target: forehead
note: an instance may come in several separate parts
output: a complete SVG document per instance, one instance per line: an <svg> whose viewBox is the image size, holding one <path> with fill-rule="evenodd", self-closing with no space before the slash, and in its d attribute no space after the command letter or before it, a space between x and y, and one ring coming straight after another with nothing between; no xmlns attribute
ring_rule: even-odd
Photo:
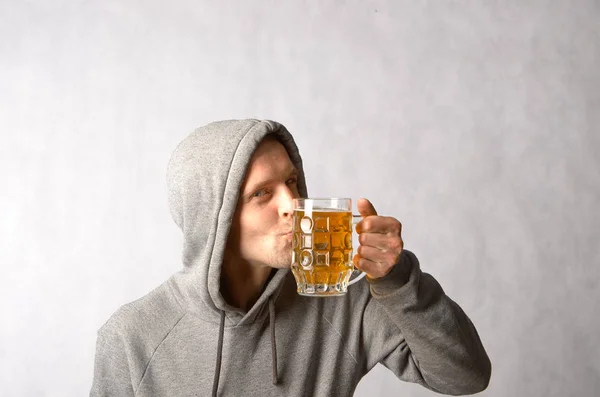
<svg viewBox="0 0 600 397"><path fill-rule="evenodd" d="M275 174L288 172L294 169L294 167L285 148L280 142L273 138L269 138L263 140L259 145L250 160L245 181L249 181L254 179L263 177L263 174L267 173L271 173Z"/></svg>

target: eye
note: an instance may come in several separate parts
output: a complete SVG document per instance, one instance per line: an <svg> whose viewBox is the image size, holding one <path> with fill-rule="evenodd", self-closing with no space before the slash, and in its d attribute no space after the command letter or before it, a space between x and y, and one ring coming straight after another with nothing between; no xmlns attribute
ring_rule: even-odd
<svg viewBox="0 0 600 397"><path fill-rule="evenodd" d="M291 178L287 180L286 183L289 187L289 185L293 185L297 184L298 181L297 178Z"/></svg>
<svg viewBox="0 0 600 397"><path fill-rule="evenodd" d="M251 198L256 197L260 197L264 196L268 193L267 190L268 189L260 189L251 195Z"/></svg>

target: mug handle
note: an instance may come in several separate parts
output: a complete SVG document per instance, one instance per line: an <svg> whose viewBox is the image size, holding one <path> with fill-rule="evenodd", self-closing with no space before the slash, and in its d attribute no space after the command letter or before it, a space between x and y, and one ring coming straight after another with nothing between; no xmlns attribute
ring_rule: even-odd
<svg viewBox="0 0 600 397"><path fill-rule="evenodd" d="M357 271L361 273L356 277L350 281L348 282L348 286L349 286L357 282L366 276L366 273L363 272L355 268L354 272L355 271ZM362 220L362 216L360 215L355 215L353 214L352 222L353 226L355 225Z"/></svg>

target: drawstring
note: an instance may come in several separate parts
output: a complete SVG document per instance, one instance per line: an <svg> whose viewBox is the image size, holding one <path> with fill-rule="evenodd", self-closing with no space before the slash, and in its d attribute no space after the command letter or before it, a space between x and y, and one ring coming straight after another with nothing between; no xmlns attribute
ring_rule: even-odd
<svg viewBox="0 0 600 397"><path fill-rule="evenodd" d="M269 319L271 339L272 369L272 382L275 386L278 382L277 361L276 339L275 330L275 306L273 300L269 298ZM212 396L216 397L218 389L222 357L223 343L225 316L225 312L222 310L219 332L216 363L213 384Z"/></svg>
<svg viewBox="0 0 600 397"><path fill-rule="evenodd" d="M217 396L221 366L222 354L223 343L224 329L225 317L225 313L223 310L221 313L221 319L220 324L218 344L217 351L217 355L215 371L213 383L213 387L212 396L215 397Z"/></svg>
<svg viewBox="0 0 600 397"><path fill-rule="evenodd" d="M274 386L278 383L277 362L276 340L275 331L275 306L273 300L269 298L269 316L270 322L271 340L272 362L272 378L273 376L272 382Z"/></svg>

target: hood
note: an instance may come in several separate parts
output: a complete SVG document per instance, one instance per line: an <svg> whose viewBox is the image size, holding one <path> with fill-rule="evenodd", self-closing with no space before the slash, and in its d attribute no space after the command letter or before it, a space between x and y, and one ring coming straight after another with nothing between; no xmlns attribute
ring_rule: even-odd
<svg viewBox="0 0 600 397"><path fill-rule="evenodd" d="M183 269L172 277L172 283L178 300L189 310L217 321L223 311L227 313L227 321L239 324L253 321L271 296L276 297L289 270L281 269L276 271L256 303L247 313L227 304L220 293L220 277L225 248L242 183L251 157L261 141L267 134L276 134L285 147L291 160L298 171L298 189L301 197L307 197L307 192L301 158L292 136L284 126L274 121L249 119L213 122L196 130L180 143L172 155L167 168L168 199L172 217L183 233Z"/></svg>

